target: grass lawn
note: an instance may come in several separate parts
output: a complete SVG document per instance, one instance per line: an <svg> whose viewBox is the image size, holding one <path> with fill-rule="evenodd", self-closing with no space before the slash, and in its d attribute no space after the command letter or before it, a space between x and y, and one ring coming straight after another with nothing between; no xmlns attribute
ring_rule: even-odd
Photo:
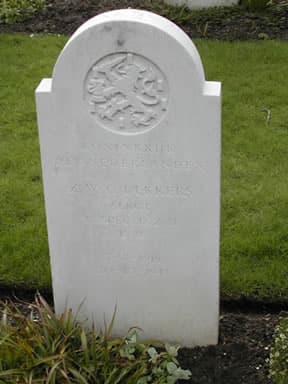
<svg viewBox="0 0 288 384"><path fill-rule="evenodd" d="M287 71L288 43L273 41L249 42L224 42L197 40L196 44L200 52L208 80L221 80L223 85L222 166L222 215L221 238L221 291L226 294L242 294L288 298L288 163L286 159L288 148ZM0 112L0 283L11 284L23 283L43 287L51 284L41 176L39 147L35 113L34 90L43 77L50 77L54 63L67 38L54 36L40 36L0 35Z"/></svg>

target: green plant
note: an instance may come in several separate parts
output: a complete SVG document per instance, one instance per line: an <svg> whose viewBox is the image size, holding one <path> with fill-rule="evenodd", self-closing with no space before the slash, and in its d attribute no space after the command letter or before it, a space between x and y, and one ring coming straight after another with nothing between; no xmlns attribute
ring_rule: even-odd
<svg viewBox="0 0 288 384"><path fill-rule="evenodd" d="M44 7L44 0L0 0L0 22L7 23L14 23L25 19L35 12L42 10Z"/></svg>
<svg viewBox="0 0 288 384"><path fill-rule="evenodd" d="M245 7L247 7L248 10L252 12L256 11L260 11L265 9L270 1L271 0L244 0L243 3Z"/></svg>
<svg viewBox="0 0 288 384"><path fill-rule="evenodd" d="M275 384L288 384L288 317L281 319L279 325L276 327L274 335L274 344L270 352L270 357L269 361L270 365L270 376Z"/></svg>
<svg viewBox="0 0 288 384"><path fill-rule="evenodd" d="M67 310L59 317L55 315L53 311L41 296L37 295L35 305L30 305L29 313L23 314L16 305L5 305L2 316L2 322L0 326L0 383L11 384L19 383L60 384L68 383L93 384L173 384L179 379L189 379L190 371L181 369L176 359L178 347L167 345L159 345L157 348L149 343L139 342L135 328L131 330L125 338L111 338L111 333L115 317L115 312L111 324L106 326L104 332L97 332L95 326L88 330L72 316L72 310Z"/></svg>

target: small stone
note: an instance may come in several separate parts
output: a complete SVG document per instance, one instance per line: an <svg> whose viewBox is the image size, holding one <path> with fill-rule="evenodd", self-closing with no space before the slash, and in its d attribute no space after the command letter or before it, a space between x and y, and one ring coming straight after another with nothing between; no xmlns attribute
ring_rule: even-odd
<svg viewBox="0 0 288 384"><path fill-rule="evenodd" d="M259 39L265 40L269 39L269 35L265 33L259 33L258 36Z"/></svg>

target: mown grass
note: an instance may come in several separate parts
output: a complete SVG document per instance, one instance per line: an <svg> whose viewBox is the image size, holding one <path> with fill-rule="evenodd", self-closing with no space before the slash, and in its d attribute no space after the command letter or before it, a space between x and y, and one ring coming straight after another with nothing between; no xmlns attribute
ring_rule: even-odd
<svg viewBox="0 0 288 384"><path fill-rule="evenodd" d="M1 166L0 189L0 281L8 284L16 282L32 283L41 286L50 285L50 276L47 237L41 177L40 161L34 97L34 90L42 77L49 77L56 59L66 39L61 37L29 37L1 35L0 40L1 59L0 64L1 87L0 92L1 117L0 142L0 162Z"/></svg>
<svg viewBox="0 0 288 384"><path fill-rule="evenodd" d="M287 65L288 43L274 41L252 42L222 42L197 40L196 44L203 60L207 80L222 80L223 86L222 168L221 278L221 291L226 294L241 294L276 297L288 297L288 182L287 178L288 166L286 159L288 144L288 116L287 107L288 89L285 69ZM39 36L1 35L0 40L1 59L0 64L0 105L1 111L0 150L0 281L8 285L23 282L28 285L47 286L51 284L41 176L40 161L34 98L34 90L42 77L50 77L54 63L67 38L54 36Z"/></svg>
<svg viewBox="0 0 288 384"><path fill-rule="evenodd" d="M220 79L223 83L222 180L222 232L221 253L222 259L221 268L222 290L226 293L245 293L266 296L288 296L288 223L287 219L288 199L287 163L286 159L288 140L287 87L287 80L285 76L285 62L288 52L288 44L273 41L253 43L229 43L203 42L198 46L203 57L208 79Z"/></svg>

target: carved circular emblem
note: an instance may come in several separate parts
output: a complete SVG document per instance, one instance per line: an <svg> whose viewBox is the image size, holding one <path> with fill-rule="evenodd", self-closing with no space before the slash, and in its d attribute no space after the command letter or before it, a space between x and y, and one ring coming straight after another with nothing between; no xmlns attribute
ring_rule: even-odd
<svg viewBox="0 0 288 384"><path fill-rule="evenodd" d="M137 54L131 53L115 53L104 57L95 63L88 73L86 78L85 87L85 99L88 104L91 113L102 126L112 131L119 133L142 133L155 127L163 117L167 109L169 92L167 80L163 73L156 65L146 58Z"/></svg>

